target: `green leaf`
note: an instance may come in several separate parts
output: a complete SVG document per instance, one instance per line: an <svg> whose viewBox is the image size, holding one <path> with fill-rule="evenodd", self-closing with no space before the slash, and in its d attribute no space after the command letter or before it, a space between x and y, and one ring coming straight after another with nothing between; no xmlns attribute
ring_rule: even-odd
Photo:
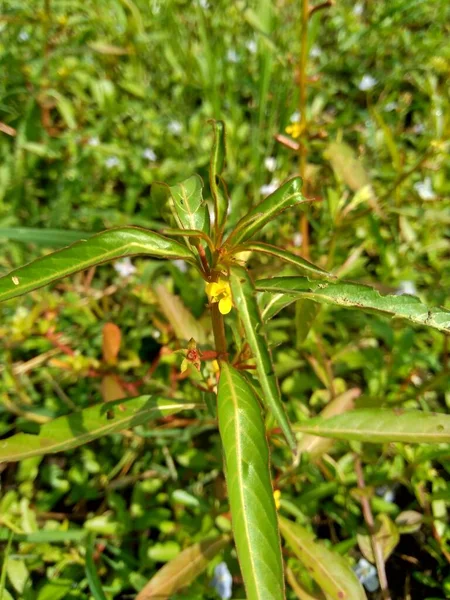
<svg viewBox="0 0 450 600"><path fill-rule="evenodd" d="M336 175L341 179L354 191L356 191L365 186L370 184L370 179L365 170L361 162L356 156L352 148L344 142L331 142L327 147L324 153L325 158L329 160Z"/></svg>
<svg viewBox="0 0 450 600"><path fill-rule="evenodd" d="M211 153L209 179L211 192L213 197L215 213L215 220L216 236L220 238L227 215L228 207L228 193L225 185L222 179L221 175L225 165L226 153L226 138L225 125L223 121L210 120L214 134L214 139Z"/></svg>
<svg viewBox="0 0 450 600"><path fill-rule="evenodd" d="M59 248L66 246L82 239L86 239L95 234L86 232L70 230L45 229L21 227L12 227L10 228L0 228L0 238L4 238L25 243L31 243L46 248Z"/></svg>
<svg viewBox="0 0 450 600"><path fill-rule="evenodd" d="M248 242L239 247L238 251L240 252L251 251L263 253L276 257L296 267L300 270L321 279L337 279L334 275L313 264L301 257L272 245L256 242Z"/></svg>
<svg viewBox="0 0 450 600"><path fill-rule="evenodd" d="M308 570L311 576L327 595L333 600L366 600L366 596L362 586L346 561L337 553L330 550L315 540L314 535L296 523L280 516L279 521L281 534L299 559Z"/></svg>
<svg viewBox="0 0 450 600"><path fill-rule="evenodd" d="M207 341L207 337L204 328L199 320L195 318L192 314L186 307L178 296L173 295L163 284L158 284L154 290L159 302L162 311L173 328L178 339L188 341L192 338L201 345Z"/></svg>
<svg viewBox="0 0 450 600"><path fill-rule="evenodd" d="M203 184L201 178L197 175L193 176L178 184L170 187L170 191L173 199L176 212L182 228L190 230L199 230L209 235L210 227L210 223L208 207L203 199L202 190Z"/></svg>
<svg viewBox="0 0 450 600"><path fill-rule="evenodd" d="M36 600L62 600L67 597L71 597L69 595L73 588L73 581L68 579L60 579L58 576L58 579L49 582L43 585L39 590Z"/></svg>
<svg viewBox="0 0 450 600"><path fill-rule="evenodd" d="M23 294L43 286L51 282L98 264L104 263L124 256L147 255L171 259L183 259L190 262L195 262L195 257L187 247L175 241L148 230L135 227L126 227L102 232L86 240L81 240L70 246L45 256L12 271L0 279L0 302Z"/></svg>
<svg viewBox="0 0 450 600"><path fill-rule="evenodd" d="M373 443L403 442L408 443L450 443L450 416L438 413L424 412L416 410L405 410L400 409L358 409L326 419L318 418L311 419L307 423L294 426L297 431L337 439L363 441Z"/></svg>
<svg viewBox="0 0 450 600"><path fill-rule="evenodd" d="M386 562L400 541L400 534L397 526L387 514L381 514L376 516L374 528L375 530L374 536L378 545L381 549L384 561ZM370 562L375 564L376 560L374 556L372 545L372 536L366 532L357 534L358 545L364 557Z"/></svg>
<svg viewBox="0 0 450 600"><path fill-rule="evenodd" d="M222 536L217 538L207 539L188 547L172 560L165 564L152 578L136 597L136 600L167 600L171 598L180 590L190 585L205 569L211 560L224 548L228 545L230 540L228 536Z"/></svg>
<svg viewBox="0 0 450 600"><path fill-rule="evenodd" d="M284 600L284 578L276 511L269 468L269 453L260 406L251 388L241 374L227 363L222 362L218 390L218 420L225 458L225 469L235 541L247 594L247 600Z"/></svg>
<svg viewBox="0 0 450 600"><path fill-rule="evenodd" d="M297 205L311 201L304 197L301 192L302 180L299 176L288 181L272 194L267 197L260 203L250 210L248 214L239 221L224 245L228 248L241 244L252 236L284 211Z"/></svg>
<svg viewBox="0 0 450 600"><path fill-rule="evenodd" d="M195 408L196 404L188 404L173 400L169 400L146 395L130 399L107 403L98 404L67 416L57 418L41 426L40 433L36 435L20 433L0 441L0 462L12 462L22 460L31 456L53 453L71 449L108 434L131 428L151 420L175 413L181 410Z"/></svg>
<svg viewBox="0 0 450 600"><path fill-rule="evenodd" d="M230 283L234 304L243 323L246 334L246 340L250 346L257 366L257 375L263 391L262 398L265 405L269 407L281 428L291 448L295 451L296 447L296 441L291 429L290 424L283 405L277 380L275 374L268 343L263 330L263 325L257 304L253 284L246 270L240 267L232 267L230 273Z"/></svg>
<svg viewBox="0 0 450 600"><path fill-rule="evenodd" d="M93 534L90 534L87 539L86 547L85 566L86 576L90 590L95 600L108 600L102 588L101 582L97 572L97 568L94 559L94 550L95 538Z"/></svg>
<svg viewBox="0 0 450 600"><path fill-rule="evenodd" d="M383 296L375 289L365 285L346 282L313 282L304 277L277 277L269 279L264 279L256 282L256 289L260 291L268 291L277 294L291 295L291 302L300 297L310 299L323 304L330 304L382 314L397 318L405 319L413 323L428 326L449 333L450 329L450 311L444 308L432 308L425 305L416 297L408 295L389 295ZM290 303L287 297L285 305Z"/></svg>

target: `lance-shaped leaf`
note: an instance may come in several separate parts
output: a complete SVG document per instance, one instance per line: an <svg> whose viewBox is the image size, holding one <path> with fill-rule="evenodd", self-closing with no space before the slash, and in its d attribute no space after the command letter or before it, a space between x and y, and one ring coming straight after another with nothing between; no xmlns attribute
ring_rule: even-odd
<svg viewBox="0 0 450 600"><path fill-rule="evenodd" d="M234 536L248 600L284 600L284 579L276 511L269 468L269 453L263 420L259 403L251 388L239 372L226 363L221 363L221 367L218 391L218 420L225 458L225 471L232 517Z"/></svg>
<svg viewBox="0 0 450 600"><path fill-rule="evenodd" d="M346 282L313 282L304 277L275 277L275 278L259 280L255 285L257 290L289 295L291 302L298 298L308 298L322 304L330 304L382 314L396 318L403 318L413 323L428 326L446 332L450 332L450 311L444 308L431 308L422 303L418 297L407 295L382 295L375 289L365 285ZM289 303L288 297L285 305Z"/></svg>
<svg viewBox="0 0 450 600"><path fill-rule="evenodd" d="M197 175L193 176L178 184L170 187L170 191L173 199L175 209L182 228L190 230L199 230L209 235L210 223L208 207L203 199L202 190L203 184L201 178Z"/></svg>
<svg viewBox="0 0 450 600"><path fill-rule="evenodd" d="M356 409L327 419L315 418L304 424L296 425L295 430L323 437L347 440L363 441L373 443L403 442L408 443L433 443L450 442L450 416L443 414L396 408L398 409Z"/></svg>
<svg viewBox="0 0 450 600"><path fill-rule="evenodd" d="M223 121L217 121L211 120L210 122L213 128L214 138L211 154L209 178L210 182L210 187L213 198L215 211L215 224L218 237L221 236L224 224L226 219L228 208L228 193L225 185L222 179L221 175L225 165L226 153L226 140L225 125Z"/></svg>
<svg viewBox="0 0 450 600"><path fill-rule="evenodd" d="M124 256L141 255L146 255L170 259L182 259L195 263L195 257L187 247L175 241L148 230L135 227L126 227L102 232L86 240L82 240L70 246L47 255L14 270L0 279L0 302L15 297L41 287L51 282L98 264L107 262Z"/></svg>
<svg viewBox="0 0 450 600"><path fill-rule="evenodd" d="M82 239L86 239L95 234L86 232L70 230L47 229L37 228L15 227L9 228L0 228L0 238L4 238L16 241L34 244L46 248L59 248L66 246Z"/></svg>
<svg viewBox="0 0 450 600"><path fill-rule="evenodd" d="M253 251L267 254L280 259L285 262L290 264L302 271L312 275L317 278L331 280L336 278L334 275L313 264L301 257L277 247L269 244L256 242L248 242L239 247L239 251Z"/></svg>
<svg viewBox="0 0 450 600"><path fill-rule="evenodd" d="M105 435L142 424L150 420L173 414L182 410L195 408L197 405L145 395L130 399L126 399L115 402L98 404L67 416L57 418L41 426L40 432L36 435L20 433L0 441L0 462L12 462L22 460L29 457L64 451L82 445Z"/></svg>
<svg viewBox="0 0 450 600"><path fill-rule="evenodd" d="M229 536L222 536L212 539L208 539L190 546L184 550L175 558L163 566L137 595L136 600L168 600L180 590L190 585L205 569L211 560L224 548L229 544L230 540Z"/></svg>
<svg viewBox="0 0 450 600"><path fill-rule="evenodd" d="M248 214L239 221L224 245L229 248L240 244L249 239L257 232L282 212L297 205L312 201L304 197L301 192L302 180L299 176L286 182L277 190L266 198L260 203L250 210Z"/></svg>
<svg viewBox="0 0 450 600"><path fill-rule="evenodd" d="M319 542L315 541L314 535L296 523L279 516L279 523L282 536L302 563L308 570L311 576L331 600L367 600L363 587L344 558L337 553L330 550Z"/></svg>
<svg viewBox="0 0 450 600"><path fill-rule="evenodd" d="M280 392L273 365L268 343L263 330L263 325L257 304L253 284L246 270L240 267L232 267L230 273L230 284L234 303L241 319L246 333L246 340L250 346L256 363L258 379L261 385L263 402L269 407L281 428L291 448L295 451L296 441L291 429L290 424L283 405Z"/></svg>

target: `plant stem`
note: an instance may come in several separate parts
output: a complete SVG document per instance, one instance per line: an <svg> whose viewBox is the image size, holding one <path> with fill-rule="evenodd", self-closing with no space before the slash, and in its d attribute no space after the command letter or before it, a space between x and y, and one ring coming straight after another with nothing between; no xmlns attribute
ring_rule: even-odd
<svg viewBox="0 0 450 600"><path fill-rule="evenodd" d="M299 173L303 180L303 191L306 195L307 187L307 183L305 179L307 150L305 142L306 138L306 127L307 79L308 41L309 0L301 0L301 27L300 40L301 42L299 68L299 106L301 131L299 143ZM308 221L306 215L302 213L300 224L300 230L302 237L302 253L305 258L309 258L309 234Z"/></svg>
<svg viewBox="0 0 450 600"><path fill-rule="evenodd" d="M219 310L219 303L212 303L210 309L211 307L211 314L213 331L215 342L216 351L219 359L220 358L227 361L227 347L225 333L224 320L222 315Z"/></svg>
<svg viewBox="0 0 450 600"><path fill-rule="evenodd" d="M370 535L373 555L375 559L383 600L391 600L386 574L382 548L378 541L376 534L375 524L369 500L365 495L362 495L360 499L364 518ZM361 461L359 457L355 455L355 470L358 486L362 491L366 489Z"/></svg>

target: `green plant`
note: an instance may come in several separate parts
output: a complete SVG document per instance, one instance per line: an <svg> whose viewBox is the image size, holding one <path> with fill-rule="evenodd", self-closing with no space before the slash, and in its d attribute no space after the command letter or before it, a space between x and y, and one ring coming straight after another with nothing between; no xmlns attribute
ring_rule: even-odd
<svg viewBox="0 0 450 600"><path fill-rule="evenodd" d="M135 227L115 229L88 237L12 271L0 279L0 301L9 300L77 272L125 256L140 255L185 261L193 266L203 278L208 296L214 342L214 349L191 340L183 355L183 370L192 383L203 390L210 410L216 410L208 398L215 387L205 379L200 362L206 358L218 360L220 372L217 391L217 419L223 446L225 469L236 545L248 599L284 599L284 577L276 509L271 480L267 436L282 432L296 464L298 444L283 403L265 332L267 324L282 308L299 299L378 313L450 333L450 311L428 307L414 296L383 296L368 286L339 280L332 274L296 255L252 238L284 211L307 205L309 200L301 194L301 178L293 178L249 211L231 230L227 228L229 198L223 175L225 163L225 130L223 122L213 122L214 136L209 177L214 219L211 224L209 205L203 197L203 182L196 175L176 185L154 184L153 198L166 222L158 233ZM4 439L0 447L0 461L12 461L73 448L106 434L137 426L159 417L199 407L185 398L176 399L145 395L100 404L44 424L37 435L20 433ZM337 439L375 442L450 442L450 416L426 412L382 409L357 409L328 418L319 417L294 427L296 431ZM365 598L362 587L344 562L314 542L300 526L292 527L284 518L281 523L282 535L303 561L330 560L334 568L312 570L312 576L331 598ZM252 255L274 257L287 265L277 277L259 279L247 265ZM198 559L198 570L191 568L191 578L204 567L205 561ZM138 598L151 597L145 587ZM217 552L226 541L221 540L214 547ZM100 586L93 573L91 586Z"/></svg>

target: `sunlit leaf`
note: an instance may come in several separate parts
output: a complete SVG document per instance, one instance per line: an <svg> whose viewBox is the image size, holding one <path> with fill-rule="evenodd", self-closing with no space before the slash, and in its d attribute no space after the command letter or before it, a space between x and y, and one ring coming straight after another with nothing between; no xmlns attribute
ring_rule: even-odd
<svg viewBox="0 0 450 600"><path fill-rule="evenodd" d="M240 373L228 364L222 362L218 390L218 419L225 459L225 471L231 509L234 537L247 594L247 600L260 600L264 599L279 600L284 599L284 578L276 511L269 468L269 453L260 406L252 390Z"/></svg>
<svg viewBox="0 0 450 600"><path fill-rule="evenodd" d="M271 356L256 300L254 287L246 270L240 267L232 267L230 273L230 282L233 300L243 324L246 335L246 339L252 351L257 367L257 373L262 389L262 399L265 405L270 409L281 428L291 448L296 449L296 441L283 405L277 380L275 374Z"/></svg>
<svg viewBox="0 0 450 600"><path fill-rule="evenodd" d="M202 191L203 183L199 176L195 175L176 185L170 187L170 191L173 199L175 208L182 227L189 230L199 230L209 235L210 225L208 208L203 198Z"/></svg>
<svg viewBox="0 0 450 600"><path fill-rule="evenodd" d="M115 323L109 322L103 326L102 339L102 349L103 359L106 363L113 364L117 363L117 356L119 352L121 344L121 330Z"/></svg>
<svg viewBox="0 0 450 600"><path fill-rule="evenodd" d="M250 238L267 224L275 219L279 214L288 209L293 207L310 201L302 195L301 191L302 185L302 180L299 176L286 182L277 190L266 198L260 203L251 209L237 224L224 245L229 248L241 244Z"/></svg>
<svg viewBox="0 0 450 600"><path fill-rule="evenodd" d="M92 266L110 261L124 256L143 255L172 259L182 259L195 263L195 257L187 247L175 241L148 230L132 227L126 227L102 232L86 240L81 240L68 247L47 255L14 270L0 279L0 302L15 297Z"/></svg>
<svg viewBox="0 0 450 600"><path fill-rule="evenodd" d="M61 417L42 425L38 435L20 433L0 441L0 463L18 461L28 457L64 451L84 444L108 434L137 426L151 420L175 413L181 410L193 408L197 405L145 395L108 404L98 404L67 416Z"/></svg>
<svg viewBox="0 0 450 600"><path fill-rule="evenodd" d="M225 165L226 155L226 138L225 125L223 121L219 121L211 120L210 122L213 128L214 135L214 139L211 153L209 177L210 181L210 187L214 202L215 216L215 225L218 237L221 236L224 224L226 219L228 208L228 193L224 182L221 175Z"/></svg>
<svg viewBox="0 0 450 600"><path fill-rule="evenodd" d="M280 516L279 521L281 534L298 558L308 570L311 576L331 600L366 600L366 596L360 583L347 562L339 554L328 549L321 543L315 540L314 535L300 525Z"/></svg>
<svg viewBox="0 0 450 600"><path fill-rule="evenodd" d="M339 178L343 180L354 192L365 186L370 184L370 179L365 169L360 160L356 157L352 148L344 142L331 142L327 147L324 154L326 159L330 161L333 169Z"/></svg>
<svg viewBox="0 0 450 600"><path fill-rule="evenodd" d="M284 306L290 303L288 297L290 294L291 302L300 297L310 299L323 304L330 304L382 314L393 317L405 319L413 323L428 326L446 332L450 332L450 311L444 308L435 308L429 307L422 303L419 298L409 295L382 295L375 289L365 285L346 282L313 282L304 277L275 277L270 279L263 279L256 282L256 289L260 291L268 291L278 295L285 294ZM282 298L278 296L277 311L283 302ZM269 314L273 314L273 304ZM265 310L266 319L269 311Z"/></svg>
<svg viewBox="0 0 450 600"><path fill-rule="evenodd" d="M155 293L158 299L162 311L173 328L178 339L188 341L192 338L199 343L206 343L206 334L201 322L193 316L183 303L181 299L170 292L162 283L155 287Z"/></svg>
<svg viewBox="0 0 450 600"><path fill-rule="evenodd" d="M137 595L136 600L168 600L180 590L190 585L194 579L200 575L205 569L211 560L224 548L229 544L230 540L228 536L221 536L221 537L205 540L188 547L172 560L167 563L157 572L143 589Z"/></svg>
<svg viewBox="0 0 450 600"><path fill-rule="evenodd" d="M450 415L412 410L399 409L358 409L325 419L318 417L301 424L295 426L295 430L320 436L345 440L355 440L376 443L402 442L409 443L433 443L450 442Z"/></svg>

